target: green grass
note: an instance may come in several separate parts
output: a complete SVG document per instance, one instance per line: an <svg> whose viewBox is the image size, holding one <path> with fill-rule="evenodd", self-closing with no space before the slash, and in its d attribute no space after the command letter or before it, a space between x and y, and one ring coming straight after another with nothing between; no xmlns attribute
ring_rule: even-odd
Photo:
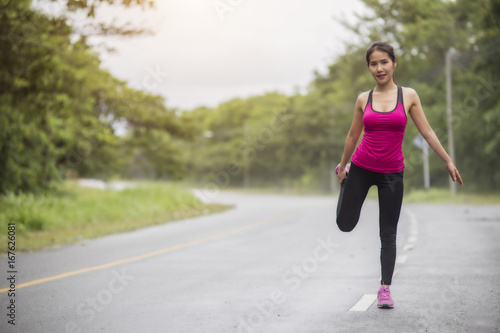
<svg viewBox="0 0 500 333"><path fill-rule="evenodd" d="M7 244L7 223L16 223L16 251L32 251L55 245L71 244L80 240L98 237L114 233L127 231L175 220L179 220L201 215L226 210L228 206L201 203L187 190L175 185L166 183L138 183L137 187L120 191L104 191L96 189L80 187L75 182L65 182L52 191L37 195L31 194L25 194L17 195L9 194L0 198L0 244ZM0 253L6 252L6 245L4 249L0 249Z"/></svg>
<svg viewBox="0 0 500 333"><path fill-rule="evenodd" d="M449 189L437 188L432 188L427 191L423 190L410 190L403 195L403 203L414 203L437 204L462 205L465 204L500 204L500 193L481 194L475 193L468 193L458 190L456 195L452 196ZM367 199L378 200L377 186L371 187L367 196Z"/></svg>
<svg viewBox="0 0 500 333"><path fill-rule="evenodd" d="M441 204L454 204L458 205L467 204L500 204L500 193L491 193L487 194L469 193L459 190L456 195L452 196L449 189L431 189L427 191L423 190L414 190L404 195L404 203L418 203Z"/></svg>

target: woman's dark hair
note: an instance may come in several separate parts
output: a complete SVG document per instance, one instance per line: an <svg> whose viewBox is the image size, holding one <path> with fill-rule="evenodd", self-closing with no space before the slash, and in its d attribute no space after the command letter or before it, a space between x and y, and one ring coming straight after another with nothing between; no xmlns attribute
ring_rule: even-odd
<svg viewBox="0 0 500 333"><path fill-rule="evenodd" d="M368 66L371 54L375 51L386 52L384 53L388 54L394 64L396 62L396 58L393 47L389 44L386 42L382 42L379 41L372 43L366 52L366 61Z"/></svg>

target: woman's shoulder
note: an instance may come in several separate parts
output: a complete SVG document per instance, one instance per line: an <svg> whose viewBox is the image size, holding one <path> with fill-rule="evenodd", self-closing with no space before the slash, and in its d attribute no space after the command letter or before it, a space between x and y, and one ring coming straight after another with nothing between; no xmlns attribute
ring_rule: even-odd
<svg viewBox="0 0 500 333"><path fill-rule="evenodd" d="M401 86L403 94L403 97L407 97L412 98L418 97L417 91L410 87L405 87Z"/></svg>
<svg viewBox="0 0 500 333"><path fill-rule="evenodd" d="M357 103L358 103L363 106L367 103L370 91L364 91L359 94L357 98Z"/></svg>
<svg viewBox="0 0 500 333"><path fill-rule="evenodd" d="M405 105L405 109L409 112L411 111L413 106L416 105L420 105L420 99L417 93L413 88L407 87L402 87L403 100Z"/></svg>

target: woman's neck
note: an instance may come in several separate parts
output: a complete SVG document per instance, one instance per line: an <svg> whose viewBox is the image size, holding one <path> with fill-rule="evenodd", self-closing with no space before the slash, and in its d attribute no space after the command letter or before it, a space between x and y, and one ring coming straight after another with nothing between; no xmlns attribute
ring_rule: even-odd
<svg viewBox="0 0 500 333"><path fill-rule="evenodd" d="M389 91L393 90L397 88L397 86L393 80L391 80L391 81L384 84L381 84L377 83L375 89L374 87L374 91L381 92Z"/></svg>

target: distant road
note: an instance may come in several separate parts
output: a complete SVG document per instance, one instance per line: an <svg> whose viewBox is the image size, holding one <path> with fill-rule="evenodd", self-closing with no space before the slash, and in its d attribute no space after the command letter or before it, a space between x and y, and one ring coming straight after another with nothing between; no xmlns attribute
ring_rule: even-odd
<svg viewBox="0 0 500 333"><path fill-rule="evenodd" d="M249 194L222 192L214 200L218 202L236 204L236 208L222 213L167 224L38 252L16 254L15 297L9 297L5 288L9 288L7 258L1 258L0 298L1 302L0 332L38 333L45 332L187 332L287 332L500 332L500 206L455 206L404 204L398 231L398 260L391 290L396 304L393 310L378 310L372 296L378 291L380 274L377 201L366 201L357 229L350 233L340 233L335 224L336 197ZM15 300L15 326L8 324L9 302Z"/></svg>

